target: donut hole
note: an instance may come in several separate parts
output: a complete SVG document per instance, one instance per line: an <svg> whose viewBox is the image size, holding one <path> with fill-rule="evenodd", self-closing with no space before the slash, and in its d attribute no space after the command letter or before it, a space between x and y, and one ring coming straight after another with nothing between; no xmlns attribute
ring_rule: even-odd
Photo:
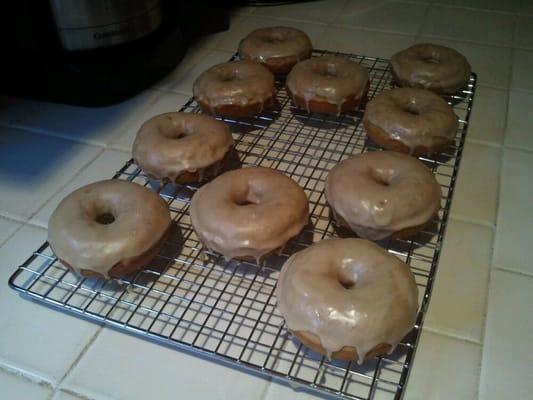
<svg viewBox="0 0 533 400"><path fill-rule="evenodd" d="M234 204L238 206L243 206L255 205L259 203L259 199L257 195L255 195L252 191L248 190L247 192L240 195L239 195L233 199Z"/></svg>
<svg viewBox="0 0 533 400"><path fill-rule="evenodd" d="M439 64L441 63L440 59L439 59L432 55L428 56L424 56L421 58L424 63L431 64Z"/></svg>
<svg viewBox="0 0 533 400"><path fill-rule="evenodd" d="M352 259L347 259L342 261L342 263L336 270L336 279L339 284L344 288L348 290L355 287L362 273L364 272L359 264L358 264Z"/></svg>
<svg viewBox="0 0 533 400"><path fill-rule="evenodd" d="M389 173L387 173L383 170L375 169L371 169L370 171L370 175L373 181L378 184L382 186L389 186L391 185L393 180L393 176Z"/></svg>
<svg viewBox="0 0 533 400"><path fill-rule="evenodd" d="M409 104L403 108L403 111L410 114L417 116L421 114L421 113L420 109L412 104Z"/></svg>
<svg viewBox="0 0 533 400"><path fill-rule="evenodd" d="M325 77L337 78L338 76L338 70L335 64L328 64L324 66L326 67L320 69L319 74Z"/></svg>
<svg viewBox="0 0 533 400"><path fill-rule="evenodd" d="M342 286L346 289L352 289L355 285L355 281L346 279L342 279L339 277L338 281L341 285Z"/></svg>
<svg viewBox="0 0 533 400"><path fill-rule="evenodd" d="M174 125L172 124L166 124L164 125L159 127L159 133L166 138L173 139L180 139L184 138L190 134L186 131L188 129L181 124Z"/></svg>
<svg viewBox="0 0 533 400"><path fill-rule="evenodd" d="M280 44L286 41L285 36L280 33L274 33L264 38L264 41L270 44Z"/></svg>
<svg viewBox="0 0 533 400"><path fill-rule="evenodd" d="M230 82L238 80L238 76L236 72L237 71L225 71L220 74L219 79L222 82Z"/></svg>
<svg viewBox="0 0 533 400"><path fill-rule="evenodd" d="M238 206L246 206L250 205L255 204L247 199L244 199L240 200L236 200L235 203Z"/></svg>
<svg viewBox="0 0 533 400"><path fill-rule="evenodd" d="M247 186L242 188L242 190L234 194L232 198L233 203L237 206L243 206L257 205L262 202L263 194L261 190L257 188L252 184L248 184Z"/></svg>
<svg viewBox="0 0 533 400"><path fill-rule="evenodd" d="M177 140L182 139L188 136L188 134L184 132L175 132L171 137L172 139L176 139Z"/></svg>
<svg viewBox="0 0 533 400"><path fill-rule="evenodd" d="M108 212L104 212L97 215L94 219L94 221L102 225L107 225L111 224L115 221L115 217L112 213Z"/></svg>
<svg viewBox="0 0 533 400"><path fill-rule="evenodd" d="M337 271L337 280L340 285L344 288L348 290L353 288L356 284L357 279L358 277L358 273L352 269L354 268L352 267L347 270L342 268L341 269Z"/></svg>

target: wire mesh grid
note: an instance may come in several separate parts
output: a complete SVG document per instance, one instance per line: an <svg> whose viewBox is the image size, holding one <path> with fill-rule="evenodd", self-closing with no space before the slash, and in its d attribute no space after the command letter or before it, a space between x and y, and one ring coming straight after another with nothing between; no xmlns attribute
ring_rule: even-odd
<svg viewBox="0 0 533 400"><path fill-rule="evenodd" d="M188 350L281 379L317 394L332 395L353 399L400 399L404 391L430 295L439 256L475 90L476 76L472 74L466 90L447 98L461 121L454 144L436 158L420 157L422 161L432 169L442 188L442 206L438 215L424 230L408 240L383 240L379 244L408 264L414 273L419 290L420 306L415 327L392 354L369 361L360 366L353 362L331 361L305 348L286 331L282 317L276 309L275 287L280 268L288 256L325 237L338 236L323 194L324 182L329 170L341 160L355 153L377 150L364 133L361 122L365 104L357 111L338 116L307 113L293 106L281 82L277 82L278 88L275 107L263 115L240 120L224 119L234 135L238 157L243 166L266 166L284 172L304 188L310 203L310 223L298 237L290 242L280 254L269 257L261 263L227 261L221 256L203 249L192 228L188 210L190 199L199 185L162 185L149 179L131 159L113 178L135 182L155 190L169 205L173 219L171 231L161 251L145 269L121 281L79 278L58 262L46 242L10 277L10 286L39 302L175 347ZM387 60L349 54L335 53L343 55L367 67L371 78L369 98L394 86ZM181 110L188 112L201 112L192 98ZM314 51L316 56L332 52Z"/></svg>

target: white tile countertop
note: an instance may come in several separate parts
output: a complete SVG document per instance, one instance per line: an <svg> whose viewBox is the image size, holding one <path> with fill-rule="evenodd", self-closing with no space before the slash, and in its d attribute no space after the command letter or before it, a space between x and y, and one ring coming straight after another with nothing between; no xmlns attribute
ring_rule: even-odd
<svg viewBox="0 0 533 400"><path fill-rule="evenodd" d="M241 37L258 26L291 25L308 32L316 48L385 57L416 42L432 42L456 48L468 58L479 78L474 107L436 281L405 399L533 399L533 266L528 251L533 248L533 67L533 5L526 1L471 0L395 1L373 0L332 0L284 6L240 9L232 18L230 31L205 37L167 78L132 99L115 106L90 109L4 97L0 97L0 399L228 399L241 398L262 400L312 398L310 394L270 380L133 337L47 308L20 297L6 285L9 275L45 240L47 220L60 199L79 186L112 176L130 157L131 144L141 122L156 114L179 109L190 96L194 78L210 65L229 59Z"/></svg>

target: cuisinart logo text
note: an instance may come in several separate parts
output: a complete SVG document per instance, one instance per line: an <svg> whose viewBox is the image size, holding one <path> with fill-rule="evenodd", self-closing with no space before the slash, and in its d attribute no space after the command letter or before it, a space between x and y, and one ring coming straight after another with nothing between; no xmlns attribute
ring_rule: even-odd
<svg viewBox="0 0 533 400"><path fill-rule="evenodd" d="M131 27L129 26L124 26L124 27L102 32L95 32L92 37L96 40L101 40L106 39L117 36L121 36L125 35L131 31Z"/></svg>

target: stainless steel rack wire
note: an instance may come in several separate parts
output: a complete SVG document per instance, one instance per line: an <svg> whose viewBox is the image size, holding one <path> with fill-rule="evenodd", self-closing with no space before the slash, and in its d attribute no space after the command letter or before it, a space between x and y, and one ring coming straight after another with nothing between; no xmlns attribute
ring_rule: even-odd
<svg viewBox="0 0 533 400"><path fill-rule="evenodd" d="M420 295L420 306L415 327L391 355L377 358L360 366L353 362L331 361L305 348L288 333L277 310L274 290L281 265L289 255L325 237L338 235L331 221L323 192L324 181L329 170L341 160L355 153L376 150L366 137L361 124L364 108L339 116L309 114L293 106L282 84L279 80L275 107L263 115L240 120L223 119L230 126L236 141L236 149L243 166L259 165L279 169L304 187L310 202L310 223L298 238L292 241L279 256L272 256L259 265L248 262L225 261L221 256L204 250L193 232L188 212L189 202L198 185L163 185L149 180L131 159L113 178L135 182L155 190L169 205L174 222L171 233L162 250L147 268L119 282L80 278L59 263L45 242L11 276L9 285L33 300L175 348L183 349L277 378L319 395L356 399L400 399L404 392L430 296L448 217L476 85L476 76L472 73L466 90L446 98L460 118L460 125L453 145L436 158L420 157L422 161L432 169L442 188L442 206L439 214L425 230L408 240L386 240L379 243L409 265L415 275ZM344 55L368 68L371 79L369 98L394 86L388 60L351 54L333 53ZM200 112L197 104L190 98L181 111ZM316 50L315 57L332 52Z"/></svg>

